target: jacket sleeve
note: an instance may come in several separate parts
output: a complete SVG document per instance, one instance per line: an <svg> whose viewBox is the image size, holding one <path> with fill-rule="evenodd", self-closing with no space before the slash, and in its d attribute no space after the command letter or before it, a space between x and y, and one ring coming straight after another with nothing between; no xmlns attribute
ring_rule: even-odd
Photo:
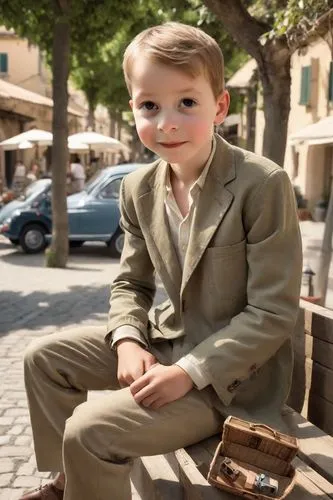
<svg viewBox="0 0 333 500"><path fill-rule="evenodd" d="M152 305L155 294L155 279L153 266L146 245L145 240L143 236L136 217L131 190L126 187L126 178L122 181L120 199L120 209L121 215L120 224L124 232L124 245L120 262L120 271L117 277L113 282L111 286L110 308L108 319L107 334L105 339L107 343L112 343L112 332L117 328L123 325L130 325L138 329L141 333L144 339L148 341L147 331L148 319L148 313Z"/></svg>
<svg viewBox="0 0 333 500"><path fill-rule="evenodd" d="M243 218L247 236L247 258L248 270L247 293L247 304L243 311L236 315L227 326L217 331L199 344L184 358L188 363L197 365L225 404L229 404L233 397L230 388L238 385L249 377L254 367L259 368L272 357L293 333L298 310L302 264L301 240L293 190L288 176L284 170L278 168L269 174L255 191L244 210Z"/></svg>

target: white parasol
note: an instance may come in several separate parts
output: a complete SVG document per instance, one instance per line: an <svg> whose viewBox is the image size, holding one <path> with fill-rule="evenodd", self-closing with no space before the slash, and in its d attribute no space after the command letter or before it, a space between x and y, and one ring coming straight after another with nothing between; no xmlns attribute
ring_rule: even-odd
<svg viewBox="0 0 333 500"><path fill-rule="evenodd" d="M82 132L71 135L68 137L69 143L76 143L83 144L88 146L89 150L107 150L115 152L127 150L127 146L126 146L116 139L91 131Z"/></svg>
<svg viewBox="0 0 333 500"><path fill-rule="evenodd" d="M5 150L9 150L22 149L18 146L24 142L27 141L33 145L42 146L47 146L52 145L53 136L51 132L46 131L38 129L32 129L22 133L0 142L0 146Z"/></svg>

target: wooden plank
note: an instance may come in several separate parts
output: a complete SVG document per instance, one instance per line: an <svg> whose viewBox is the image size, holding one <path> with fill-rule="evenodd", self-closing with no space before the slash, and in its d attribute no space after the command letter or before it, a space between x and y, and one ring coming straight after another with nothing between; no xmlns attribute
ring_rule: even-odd
<svg viewBox="0 0 333 500"><path fill-rule="evenodd" d="M303 362L298 358L296 358L294 363L293 384L300 390L304 391L308 390L316 394L330 402L333 403L333 370L322 365L307 358L303 358Z"/></svg>
<svg viewBox="0 0 333 500"><path fill-rule="evenodd" d="M288 498L292 499L296 500L296 498L303 499L302 493L301 491L303 487L307 493L311 493L314 496L320 496L320 498L328 498L333 499L333 485L323 478L309 466L302 461L298 458L296 458L293 463L297 470L297 485L294 490ZM295 499L294 499L293 495L295 495ZM297 491L299 488L299 493Z"/></svg>
<svg viewBox="0 0 333 500"><path fill-rule="evenodd" d="M299 315L300 317L304 315L305 332L310 335L330 343L333 344L333 312L323 307L300 300L300 307L301 307Z"/></svg>
<svg viewBox="0 0 333 500"><path fill-rule="evenodd" d="M333 344L324 341L306 334L302 333L301 335L297 333L295 337L294 342L295 357L300 360L302 360L306 357L328 368L333 369Z"/></svg>
<svg viewBox="0 0 333 500"><path fill-rule="evenodd" d="M134 461L134 465L131 472L131 480L140 496L145 500L164 500L168 499L177 500L183 500L182 486L179 482L178 477L171 468L164 455L157 455L150 457L142 457Z"/></svg>
<svg viewBox="0 0 333 500"><path fill-rule="evenodd" d="M328 481L333 484L333 437L328 435L323 431L308 421L290 408L286 407L284 411L284 420L289 430L290 434L298 438L299 442L299 457Z"/></svg>
<svg viewBox="0 0 333 500"><path fill-rule="evenodd" d="M308 413L307 418L313 423L327 433L333 436L333 404L317 394L310 392L309 397L308 409Z"/></svg>
<svg viewBox="0 0 333 500"><path fill-rule="evenodd" d="M311 387L310 391L332 403L333 403L333 370L330 369L310 360L307 360L306 363L311 371L312 368L312 376Z"/></svg>

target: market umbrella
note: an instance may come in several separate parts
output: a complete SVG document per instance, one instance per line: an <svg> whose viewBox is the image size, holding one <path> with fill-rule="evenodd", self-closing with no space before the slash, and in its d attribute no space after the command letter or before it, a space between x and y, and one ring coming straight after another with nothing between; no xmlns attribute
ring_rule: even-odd
<svg viewBox="0 0 333 500"><path fill-rule="evenodd" d="M29 142L31 141L26 140L19 143L18 148L19 149L21 150L26 149L30 149L34 147L33 143Z"/></svg>
<svg viewBox="0 0 333 500"><path fill-rule="evenodd" d="M87 145L89 148L89 150L108 150L114 152L123 151L129 148L116 139L91 131L82 132L73 134L68 137L69 143L77 143Z"/></svg>
<svg viewBox="0 0 333 500"><path fill-rule="evenodd" d="M78 142L79 141L68 140L68 148L70 153L85 153L89 152L90 149L88 145Z"/></svg>
<svg viewBox="0 0 333 500"><path fill-rule="evenodd" d="M53 137L52 133L50 132L38 129L32 129L22 133L0 142L0 146L5 150L12 150L19 149L20 144L26 141L28 141L34 145L39 146L47 146L52 145Z"/></svg>

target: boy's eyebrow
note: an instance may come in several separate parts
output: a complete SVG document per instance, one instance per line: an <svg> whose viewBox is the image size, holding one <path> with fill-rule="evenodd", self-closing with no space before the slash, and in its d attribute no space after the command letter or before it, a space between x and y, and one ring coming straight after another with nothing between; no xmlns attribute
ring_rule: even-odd
<svg viewBox="0 0 333 500"><path fill-rule="evenodd" d="M176 92L178 94L185 94L192 93L201 94L203 93L199 90L193 87L187 87L189 88L182 89ZM155 94L154 93L144 92L139 92L136 97L138 99L147 98L151 98L155 96Z"/></svg>

